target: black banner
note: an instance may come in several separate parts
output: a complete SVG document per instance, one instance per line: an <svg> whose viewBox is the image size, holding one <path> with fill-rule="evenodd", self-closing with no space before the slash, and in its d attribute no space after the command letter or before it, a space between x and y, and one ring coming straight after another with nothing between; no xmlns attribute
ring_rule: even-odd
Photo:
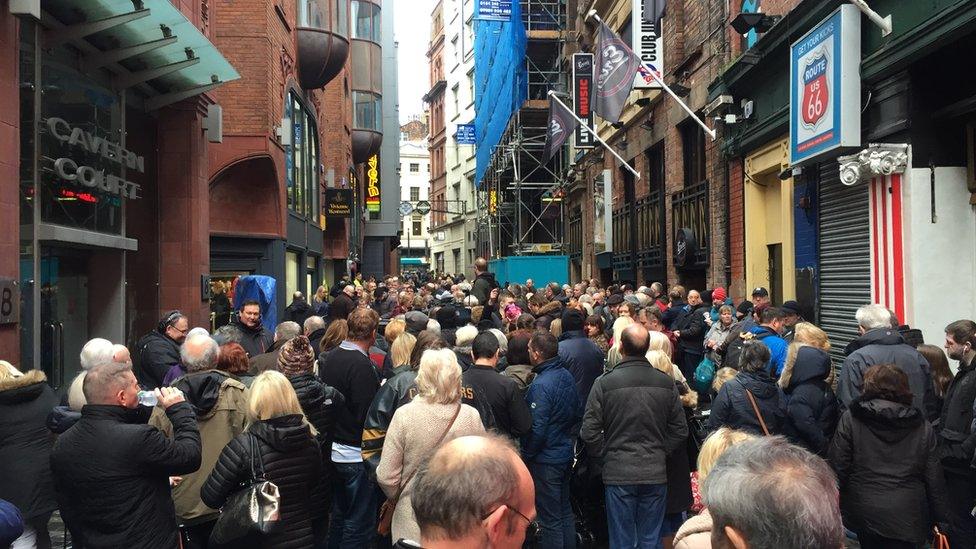
<svg viewBox="0 0 976 549"><path fill-rule="evenodd" d="M324 212L327 218L348 218L352 217L353 194L351 189L345 189L327 188L325 191Z"/></svg>
<svg viewBox="0 0 976 549"><path fill-rule="evenodd" d="M593 81L593 54L585 53L575 53L573 57L573 75L574 113L587 124L587 128L594 129L594 122L591 104L591 96ZM574 136L574 144L576 148L591 148L595 146L595 141L591 133L581 126L576 129Z"/></svg>

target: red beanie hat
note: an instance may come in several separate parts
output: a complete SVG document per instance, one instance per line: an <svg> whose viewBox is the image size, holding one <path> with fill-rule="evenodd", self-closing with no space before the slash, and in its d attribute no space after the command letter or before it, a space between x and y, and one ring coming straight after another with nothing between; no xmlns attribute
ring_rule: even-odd
<svg viewBox="0 0 976 549"><path fill-rule="evenodd" d="M719 303L724 302L727 296L726 290L721 287L716 287L712 293L713 303L717 302Z"/></svg>

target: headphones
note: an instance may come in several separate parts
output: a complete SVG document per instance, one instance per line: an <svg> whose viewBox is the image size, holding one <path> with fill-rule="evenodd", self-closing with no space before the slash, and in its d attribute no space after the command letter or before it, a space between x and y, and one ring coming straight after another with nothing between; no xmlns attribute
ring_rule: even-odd
<svg viewBox="0 0 976 549"><path fill-rule="evenodd" d="M185 316L178 310L172 310L164 316L157 326L157 331L164 334L167 328L177 321L181 317Z"/></svg>

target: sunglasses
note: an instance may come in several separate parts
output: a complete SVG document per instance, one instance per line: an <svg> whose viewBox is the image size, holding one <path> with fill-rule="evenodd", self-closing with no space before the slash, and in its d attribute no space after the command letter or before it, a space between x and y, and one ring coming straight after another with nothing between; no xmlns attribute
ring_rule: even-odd
<svg viewBox="0 0 976 549"><path fill-rule="evenodd" d="M502 504L483 517L482 520L485 520L491 516L499 507L505 507L516 514L520 517L525 520L527 524L525 534L526 540L534 540L539 532L539 523L530 519L525 515L519 511L513 506L506 504Z"/></svg>

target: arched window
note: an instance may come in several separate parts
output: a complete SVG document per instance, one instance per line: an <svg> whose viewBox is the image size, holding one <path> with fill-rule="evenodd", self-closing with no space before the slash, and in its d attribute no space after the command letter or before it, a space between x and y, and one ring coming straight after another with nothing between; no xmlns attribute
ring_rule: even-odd
<svg viewBox="0 0 976 549"><path fill-rule="evenodd" d="M290 91L285 109L285 117L291 120L292 130L292 144L286 148L286 173L287 197L289 210L318 222L319 216L319 138L314 114L304 106L295 92Z"/></svg>

